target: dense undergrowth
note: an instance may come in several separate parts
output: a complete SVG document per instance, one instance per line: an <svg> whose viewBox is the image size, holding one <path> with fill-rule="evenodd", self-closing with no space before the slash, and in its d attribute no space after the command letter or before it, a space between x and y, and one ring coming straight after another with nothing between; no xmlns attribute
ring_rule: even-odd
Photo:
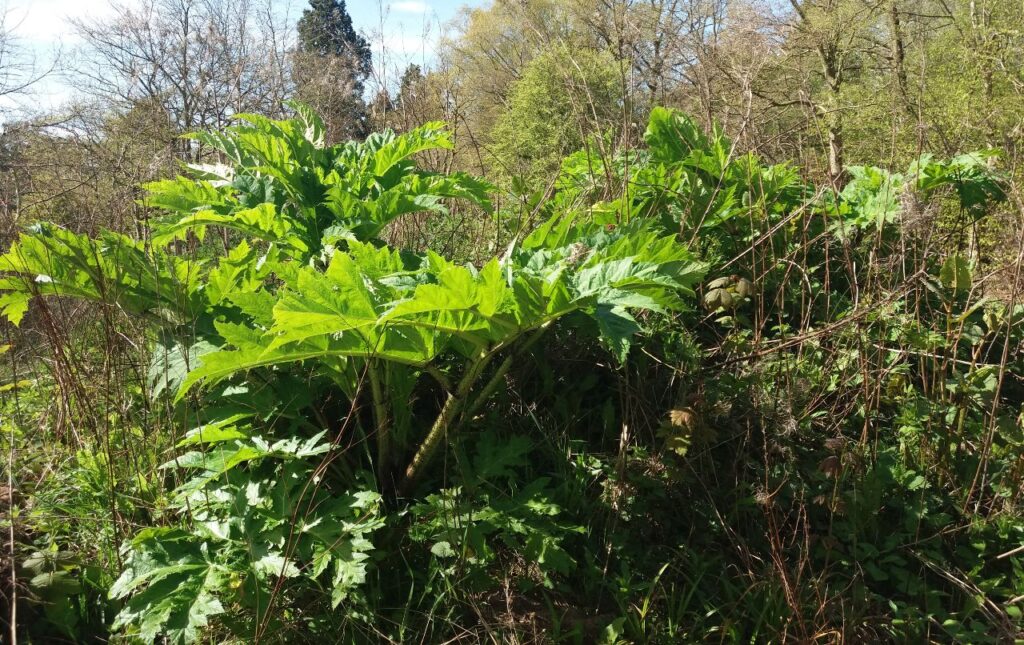
<svg viewBox="0 0 1024 645"><path fill-rule="evenodd" d="M318 117L297 105L297 117L283 122L245 115L226 133L195 135L220 162L191 168L187 176L146 185L145 205L158 214L138 240L111 231L92 238L41 222L25 233L0 260L3 315L12 322L5 367L3 441L10 460L7 492L20 628L29 641L117 639L128 642L307 641L739 642L1003 642L1021 638L1024 603L1024 366L1019 239L992 250L984 231L1012 194L988 153L941 160L925 156L902 173L855 166L842 190L809 185L795 166L766 164L675 111L654 109L641 148L603 157L588 149L569 156L551 190L497 187L479 178L420 171L415 155L451 144L442 123L328 147ZM396 224L407 216L431 226L483 229L493 246L440 253L401 246Z"/></svg>

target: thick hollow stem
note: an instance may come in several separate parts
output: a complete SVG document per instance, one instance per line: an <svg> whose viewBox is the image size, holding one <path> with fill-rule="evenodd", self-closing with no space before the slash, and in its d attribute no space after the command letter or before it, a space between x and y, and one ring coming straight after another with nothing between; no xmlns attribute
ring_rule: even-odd
<svg viewBox="0 0 1024 645"><path fill-rule="evenodd" d="M496 370L494 374L478 395L466 410L466 416L471 416L493 395L513 363L514 358L523 354L527 351L540 339L550 326L549 322L537 329L533 334L514 354L507 357Z"/></svg>
<svg viewBox="0 0 1024 645"><path fill-rule="evenodd" d="M381 483L384 484L384 479L389 469L390 451L390 433L388 425L388 417L386 401L378 370L373 364L368 364L368 372L371 388L377 450L377 467Z"/></svg>
<svg viewBox="0 0 1024 645"><path fill-rule="evenodd" d="M453 385L445 374L434 365L427 365L424 369L424 371L435 379L444 390L445 392L450 393L453 391Z"/></svg>
<svg viewBox="0 0 1024 645"><path fill-rule="evenodd" d="M472 416L493 394L496 389L512 364L514 356L510 355L501 363L490 380L489 380L480 393L466 409L466 416Z"/></svg>
<svg viewBox="0 0 1024 645"><path fill-rule="evenodd" d="M449 394L439 414L406 470L399 492L403 496L411 493L430 460L454 423L459 418L474 384L494 354L486 352L470 365L455 391Z"/></svg>
<svg viewBox="0 0 1024 645"><path fill-rule="evenodd" d="M459 419L473 414L494 392L514 362L514 358L534 345L550 326L549 322L538 328L516 353L506 357L476 398L470 404L469 397L476 382L499 348L483 354L467 368L466 372L455 391L450 393L429 432L407 468L398 493L404 496L410 494L444 438L456 427Z"/></svg>

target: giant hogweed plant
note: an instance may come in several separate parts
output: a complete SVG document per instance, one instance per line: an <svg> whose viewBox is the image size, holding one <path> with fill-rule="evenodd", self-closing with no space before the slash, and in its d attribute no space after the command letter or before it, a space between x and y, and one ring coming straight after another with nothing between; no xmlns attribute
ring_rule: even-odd
<svg viewBox="0 0 1024 645"><path fill-rule="evenodd" d="M738 303L749 302L753 282L758 293L779 296L766 300L761 322L778 323L777 313L788 314L788 320L798 325L809 310L815 318L833 321L847 313L857 277L849 274L849 267L871 267L883 256L898 261L906 249L905 234L915 213L940 208L957 213L962 225L979 221L997 203L1006 200L1006 178L991 164L996 151L982 151L939 160L925 153L901 173L870 166L848 166L849 181L839 189L813 185L802 178L799 169L787 163L768 164L751 152L741 153L719 127L706 132L690 117L672 109L656 108L652 111L641 149L623 149L606 158L594 152L605 148L595 145L565 158L556 186L558 190L549 207L553 209L584 209L597 218L622 221L657 219L666 230L674 230L722 274L709 276L704 304L723 315L716 320L736 325ZM957 248L929 249L936 274L944 261L960 262ZM784 259L799 257L805 274L797 281L792 262ZM806 294L787 286L797 282L809 289Z"/></svg>
<svg viewBox="0 0 1024 645"><path fill-rule="evenodd" d="M153 394L172 396L193 424L163 468L189 474L172 494L162 526L140 531L125 547L125 568L110 593L125 602L114 626L149 641L164 633L174 642L195 641L214 616L230 615L218 624L239 634L264 635L285 619L273 610L284 596L341 605L356 617L377 530L385 523L388 500L427 493L434 458L495 394L509 369L555 324L570 324L593 334L622 361L641 326L634 313L679 311L703 273L703 265L653 219L605 220L570 209L553 209L547 222L482 266L460 265L435 253L392 248L379 239L389 223L407 212L443 211L456 198L489 210L488 184L466 175L436 175L416 168L414 154L451 145L446 128L435 122L402 135L379 133L360 143L324 146L322 122L311 111L296 105L297 117L280 121L246 114L224 132L193 135L224 161L190 168L185 176L146 185L146 203L162 212L145 243L112 232L90 238L44 223L26 232L0 260L0 313L19 324L33 297L58 295L90 299L152 320L156 343L151 372ZM186 258L174 252L176 240L202 240L210 227L224 232L226 253Z"/></svg>
<svg viewBox="0 0 1024 645"><path fill-rule="evenodd" d="M987 150L940 160L925 153L900 174L872 166L848 166L849 181L838 191L830 187L817 187L802 178L799 169L788 163L768 164L752 152L740 153L732 141L717 127L706 133L693 119L676 110L655 107L644 135L645 148L620 150L608 158L595 153L604 147L592 146L565 158L558 181L556 200L585 205L593 213L627 220L634 217L659 218L667 230L678 230L684 238L701 237L704 244L724 244L720 250L728 259L777 226L779 234L790 233L807 219L821 219L837 238L847 238L859 232L896 231L892 226L903 214L902 199L910 197L926 201L951 195L955 204L974 220L983 217L994 203L1006 200L1005 179L990 163L997 151ZM778 226L790 220L790 227Z"/></svg>

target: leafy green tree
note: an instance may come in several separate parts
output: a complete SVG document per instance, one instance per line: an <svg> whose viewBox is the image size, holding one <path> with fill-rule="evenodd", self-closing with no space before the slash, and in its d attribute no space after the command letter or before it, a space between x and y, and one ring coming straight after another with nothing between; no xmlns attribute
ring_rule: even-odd
<svg viewBox="0 0 1024 645"><path fill-rule="evenodd" d="M495 170L499 175L549 183L553 181L563 156L582 147L592 135L602 136L620 131L625 107L622 87L616 66L610 55L601 51L585 50L570 51L569 47L557 46L534 58L524 69L519 79L513 84L506 109L499 117L490 136Z"/></svg>

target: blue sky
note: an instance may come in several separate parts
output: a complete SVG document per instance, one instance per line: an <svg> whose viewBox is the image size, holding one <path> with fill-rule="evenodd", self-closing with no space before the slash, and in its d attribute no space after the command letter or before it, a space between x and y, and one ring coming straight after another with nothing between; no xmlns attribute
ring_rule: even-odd
<svg viewBox="0 0 1024 645"><path fill-rule="evenodd" d="M375 0L348 0L347 6L355 24L359 27L366 27L376 25L379 21L381 3L393 18L417 19L423 17L447 20L454 16L460 7L467 5L472 6L479 6L484 4L484 0L395 0L379 3Z"/></svg>
<svg viewBox="0 0 1024 645"><path fill-rule="evenodd" d="M442 25L455 17L461 6L484 6L490 0L348 0L347 5L356 27L368 35L377 55L387 52L388 67L403 67L408 63L429 64L433 58L434 48ZM6 6L6 27L12 31L18 43L35 58L37 68L46 68L58 51L70 52L78 44L69 21L76 18L100 18L111 14L110 0L0 0L0 16ZM21 101L35 107L54 108L75 93L69 81L52 74L35 88L31 98ZM307 0L272 0L279 15L292 27L307 4ZM140 0L116 0L121 4L130 6Z"/></svg>

